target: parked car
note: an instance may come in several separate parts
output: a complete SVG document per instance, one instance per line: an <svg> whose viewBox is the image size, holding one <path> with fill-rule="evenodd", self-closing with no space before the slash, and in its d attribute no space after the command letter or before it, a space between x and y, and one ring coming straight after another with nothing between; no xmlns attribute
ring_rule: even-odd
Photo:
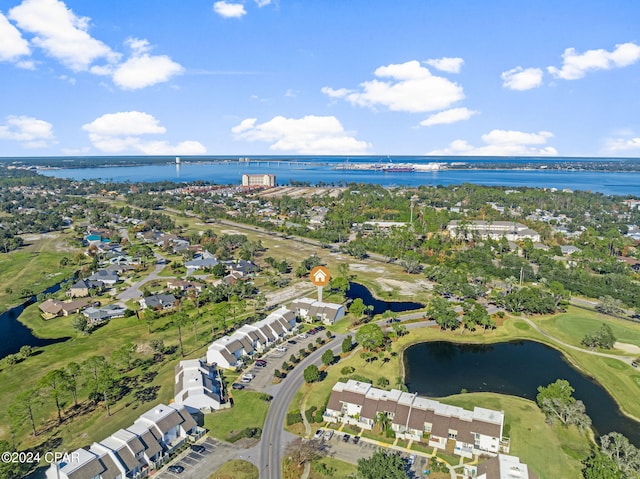
<svg viewBox="0 0 640 479"><path fill-rule="evenodd" d="M206 448L204 446L200 445L192 445L191 448L191 450L198 453L202 453L206 452Z"/></svg>
<svg viewBox="0 0 640 479"><path fill-rule="evenodd" d="M352 440L353 444L358 444L360 440L360 436L354 436Z"/></svg>
<svg viewBox="0 0 640 479"><path fill-rule="evenodd" d="M283 346L279 346L275 348L277 350L275 351L282 352L286 352L287 350L287 348Z"/></svg>
<svg viewBox="0 0 640 479"><path fill-rule="evenodd" d="M410 454L408 460L410 466L414 464L416 457L416 455L414 454Z"/></svg>
<svg viewBox="0 0 640 479"><path fill-rule="evenodd" d="M351 434L344 434L342 438L343 442L348 442L351 436L349 435Z"/></svg>
<svg viewBox="0 0 640 479"><path fill-rule="evenodd" d="M315 439L319 439L323 436L324 430L321 428L315 432L314 437Z"/></svg>
<svg viewBox="0 0 640 479"><path fill-rule="evenodd" d="M256 366L259 367L263 368L267 366L267 362L263 360L257 360L255 363Z"/></svg>
<svg viewBox="0 0 640 479"><path fill-rule="evenodd" d="M638 367L639 363L640 362L633 360L635 361L632 361L631 365L634 367Z"/></svg>
<svg viewBox="0 0 640 479"><path fill-rule="evenodd" d="M232 389L236 390L240 390L244 389L245 386L243 384L237 383L233 383L232 385Z"/></svg>
<svg viewBox="0 0 640 479"><path fill-rule="evenodd" d="M251 380L255 378L255 375L252 373L245 373L244 375L243 373L242 379L246 379Z"/></svg>
<svg viewBox="0 0 640 479"><path fill-rule="evenodd" d="M300 340L301 339L307 339L308 337L308 335L304 333L303 333L298 336Z"/></svg>
<svg viewBox="0 0 640 479"><path fill-rule="evenodd" d="M328 429L324 434L324 439L326 440L330 440L332 437L334 433L334 431L330 429Z"/></svg>
<svg viewBox="0 0 640 479"><path fill-rule="evenodd" d="M179 465L172 465L167 468L168 471L176 474L180 474L184 471L184 467Z"/></svg>
<svg viewBox="0 0 640 479"><path fill-rule="evenodd" d="M400 323L400 319L396 318L391 318L387 320L387 324L398 323Z"/></svg>
<svg viewBox="0 0 640 479"><path fill-rule="evenodd" d="M291 339L292 340L288 340L288 344L294 345L298 343L295 340Z"/></svg>
<svg viewBox="0 0 640 479"><path fill-rule="evenodd" d="M322 331L326 329L325 326L319 325L321 326L319 326L315 329L318 331Z"/></svg>

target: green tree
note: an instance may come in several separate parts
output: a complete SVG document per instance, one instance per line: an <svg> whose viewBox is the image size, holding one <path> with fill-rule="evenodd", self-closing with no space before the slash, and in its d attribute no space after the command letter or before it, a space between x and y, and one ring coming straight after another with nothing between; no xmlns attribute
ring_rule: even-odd
<svg viewBox="0 0 640 479"><path fill-rule="evenodd" d="M377 385L381 387L387 387L390 383L390 381L385 377L379 377L376 382Z"/></svg>
<svg viewBox="0 0 640 479"><path fill-rule="evenodd" d="M640 451L623 435L617 432L613 432L600 437L600 448L601 452L612 460L624 474L622 477L636 477L640 470Z"/></svg>
<svg viewBox="0 0 640 479"><path fill-rule="evenodd" d="M320 380L320 372L317 366L313 364L307 367L306 367L303 373L304 378L305 382L310 383L316 382Z"/></svg>
<svg viewBox="0 0 640 479"><path fill-rule="evenodd" d="M27 358L33 354L33 347L28 345L23 345L20 349L19 353L21 357L23 360Z"/></svg>
<svg viewBox="0 0 640 479"><path fill-rule="evenodd" d="M66 374L64 370L56 369L48 372L38 383L39 390L50 397L54 401L57 411L58 421L59 425L62 421L61 411L63 406L63 395L66 390L65 386L66 380Z"/></svg>
<svg viewBox="0 0 640 479"><path fill-rule="evenodd" d="M72 324L73 328L82 333L85 334L88 332L89 328L89 323L87 318L83 315L78 314L74 318L72 322Z"/></svg>
<svg viewBox="0 0 640 479"><path fill-rule="evenodd" d="M360 344L364 348L370 350L376 349L384 344L384 334L380 326L374 323L370 323L360 327L356 333L355 338L356 342Z"/></svg>
<svg viewBox="0 0 640 479"><path fill-rule="evenodd" d="M39 395L37 389L30 389L18 394L8 409L8 414L12 423L14 430L22 424L25 420L29 421L34 436L37 436L37 431L34 416L34 412L39 409L42 403L42 399Z"/></svg>
<svg viewBox="0 0 640 479"><path fill-rule="evenodd" d="M622 473L613 459L601 452L597 451L584 461L584 468L582 472L584 479L623 479Z"/></svg>
<svg viewBox="0 0 640 479"><path fill-rule="evenodd" d="M64 386L72 395L75 408L78 405L77 394L79 382L79 379L81 375L81 367L78 363L74 362L69 362L65 370L66 374L66 381Z"/></svg>
<svg viewBox="0 0 640 479"><path fill-rule="evenodd" d="M458 325L458 317L450 302L443 298L439 297L434 297L428 305L425 315L437 322L441 329L448 329L446 328L455 329Z"/></svg>
<svg viewBox="0 0 640 479"><path fill-rule="evenodd" d="M559 378L557 381L545 387L538 387L538 394L536 400L540 408L545 415L548 423L553 424L559 420L564 426L574 425L582 431L591 425L591 419L587 416L585 407L582 401L576 400L573 396L574 389L570 385L568 381Z"/></svg>
<svg viewBox="0 0 640 479"><path fill-rule="evenodd" d="M112 353L110 360L119 370L123 371L127 371L131 369L133 356L135 352L136 348L132 343L126 343Z"/></svg>
<svg viewBox="0 0 640 479"><path fill-rule="evenodd" d="M329 349L322 354L322 361L324 365L328 366L332 364L334 362L335 358L333 353L334 352Z"/></svg>
<svg viewBox="0 0 640 479"><path fill-rule="evenodd" d="M371 457L358 459L358 479L409 479L406 460L397 453L386 453L378 449Z"/></svg>
<svg viewBox="0 0 640 479"><path fill-rule="evenodd" d="M341 348L343 353L347 353L351 351L353 347L353 343L351 335L347 335L343 340Z"/></svg>
<svg viewBox="0 0 640 479"><path fill-rule="evenodd" d="M361 298L355 298L349 307L349 313L353 314L356 320L361 319L365 311L366 306Z"/></svg>

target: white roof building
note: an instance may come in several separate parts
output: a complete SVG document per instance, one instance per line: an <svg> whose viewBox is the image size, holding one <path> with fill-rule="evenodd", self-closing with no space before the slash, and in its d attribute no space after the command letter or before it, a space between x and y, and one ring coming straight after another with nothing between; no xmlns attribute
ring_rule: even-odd
<svg viewBox="0 0 640 479"><path fill-rule="evenodd" d="M215 366L206 364L202 361L198 359L180 361L175 370L175 404L184 406L191 414L200 411L208 413L220 408L221 399L220 394L221 389L220 384L220 379Z"/></svg>

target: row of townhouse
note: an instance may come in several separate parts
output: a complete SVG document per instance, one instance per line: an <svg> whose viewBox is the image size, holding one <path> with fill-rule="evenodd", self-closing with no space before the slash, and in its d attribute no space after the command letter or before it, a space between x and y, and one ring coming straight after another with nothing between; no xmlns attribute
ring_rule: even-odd
<svg viewBox="0 0 640 479"><path fill-rule="evenodd" d="M168 455L185 441L189 435L196 433L199 429L195 421L184 407L160 404L143 414L128 428L118 430L110 436L98 442L94 442L88 449L81 448L68 454L61 462L52 463L46 472L46 479L130 479L146 477L150 471L160 466Z"/></svg>
<svg viewBox="0 0 640 479"><path fill-rule="evenodd" d="M318 320L327 325L332 325L345 316L345 309L343 305L339 304L322 302L312 298L304 297L294 301L290 306L297 316L306 321L310 322Z"/></svg>
<svg viewBox="0 0 640 479"><path fill-rule="evenodd" d="M424 435L429 435L428 443L431 447L445 449L448 441L454 441L454 454L465 457L482 454L497 454L501 452L508 452L508 444L502 437L504 418L503 412L477 407L472 411L448 405L410 393L394 389L390 391L374 388L371 384L350 380L346 382L337 382L333 388L323 418L330 422L351 424L369 430L373 427L380 413L386 415L390 422L396 437L421 441Z"/></svg>
<svg viewBox="0 0 640 479"><path fill-rule="evenodd" d="M541 237L539 233L518 222L508 221L452 220L446 228L452 238L460 238L468 240L476 236L482 239L490 238L495 240L499 240L503 237L510 241L521 241L525 239L530 239L534 242L541 242Z"/></svg>
<svg viewBox="0 0 640 479"><path fill-rule="evenodd" d="M213 364L226 369L240 366L244 363L241 358L252 355L257 352L261 352L265 349L275 344L288 335L292 334L296 326L296 317L294 312L283 306L271 313L265 318L255 323L243 326L230 335L218 339L209 346L207 353L207 363Z"/></svg>

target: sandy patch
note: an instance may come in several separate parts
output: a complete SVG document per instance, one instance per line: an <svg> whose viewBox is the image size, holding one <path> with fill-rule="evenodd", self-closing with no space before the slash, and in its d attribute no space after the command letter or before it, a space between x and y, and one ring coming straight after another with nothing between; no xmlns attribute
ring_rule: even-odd
<svg viewBox="0 0 640 479"><path fill-rule="evenodd" d="M268 306L280 304L302 296L308 295L317 288L308 282L301 282L289 286L283 289L277 291L266 293L266 303Z"/></svg>
<svg viewBox="0 0 640 479"><path fill-rule="evenodd" d="M614 348L630 353L635 354L640 354L640 347L636 346L637 345L627 343L615 342L614 344Z"/></svg>
<svg viewBox="0 0 640 479"><path fill-rule="evenodd" d="M59 237L59 234L55 233L46 233L44 234L29 234L22 236L25 241L31 242L40 240L45 239L54 239Z"/></svg>
<svg viewBox="0 0 640 479"><path fill-rule="evenodd" d="M397 290L399 295L412 296L421 291L427 289L431 289L431 285L425 281L421 280L413 282L402 281L385 278L377 278L376 281L380 286L383 291L388 291Z"/></svg>
<svg viewBox="0 0 640 479"><path fill-rule="evenodd" d="M224 229L226 230L221 230L222 233L227 234L245 234L246 236L246 233L241 233L240 231L231 229Z"/></svg>
<svg viewBox="0 0 640 479"><path fill-rule="evenodd" d="M351 270L356 271L365 272L369 272L383 274L385 273L385 269L381 267L373 267L369 265L365 264L357 263L353 263L349 265Z"/></svg>

